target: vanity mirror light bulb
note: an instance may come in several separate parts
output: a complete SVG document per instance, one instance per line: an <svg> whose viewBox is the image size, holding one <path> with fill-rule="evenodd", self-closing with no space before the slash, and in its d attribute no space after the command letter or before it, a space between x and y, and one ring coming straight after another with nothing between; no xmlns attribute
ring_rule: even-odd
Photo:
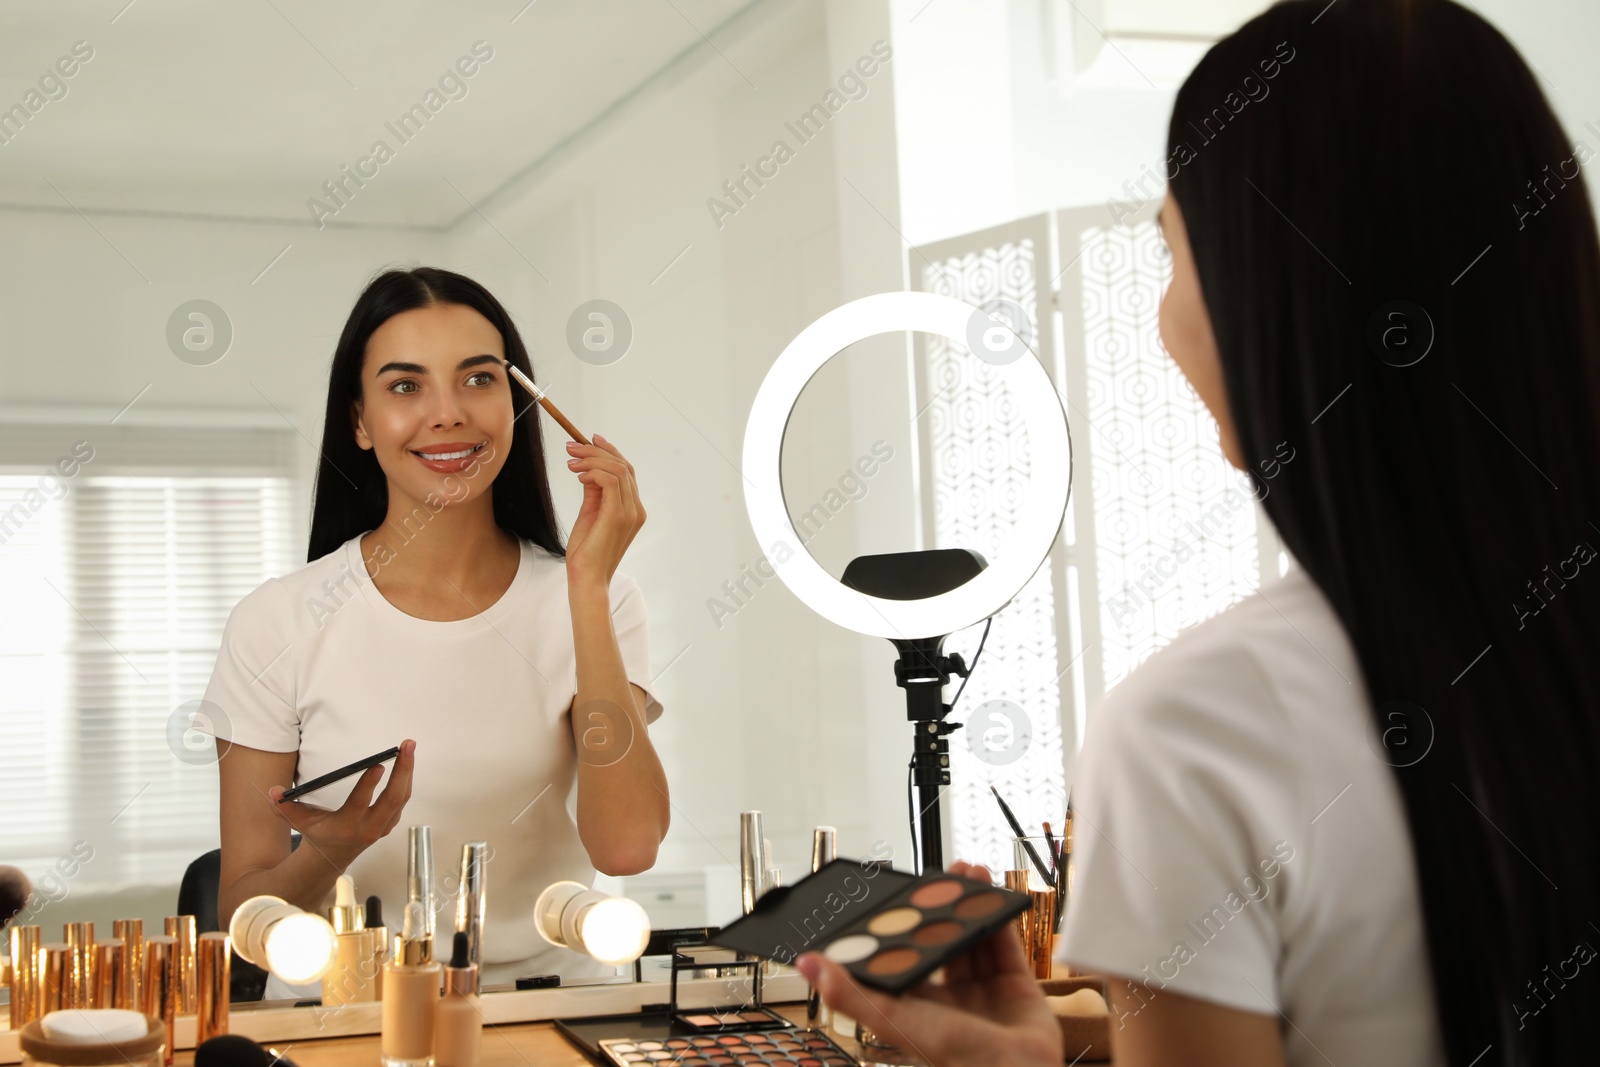
<svg viewBox="0 0 1600 1067"><path fill-rule="evenodd" d="M555 945L583 952L603 963L615 966L632 962L641 956L649 940L651 930L649 919L641 906L631 899L611 896L571 881L554 883L542 892L535 906L536 927L545 939Z"/></svg>
<svg viewBox="0 0 1600 1067"><path fill-rule="evenodd" d="M277 897L265 895L248 899L237 908L229 926L229 933L234 951L242 958L259 967L267 968L288 984L302 984L320 980L330 969L335 959L337 940L331 924L320 916L306 912Z"/></svg>
<svg viewBox="0 0 1600 1067"><path fill-rule="evenodd" d="M299 984L317 981L324 977L333 964L336 955L337 939L330 924L319 916L301 912L279 920L267 935L264 947L269 969L287 983Z"/></svg>

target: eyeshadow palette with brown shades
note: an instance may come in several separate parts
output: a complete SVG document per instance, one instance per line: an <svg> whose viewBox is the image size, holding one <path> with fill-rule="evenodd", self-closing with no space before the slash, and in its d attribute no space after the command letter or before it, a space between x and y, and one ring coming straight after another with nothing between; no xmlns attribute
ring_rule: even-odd
<svg viewBox="0 0 1600 1067"><path fill-rule="evenodd" d="M610 1063L630 1067L635 1064L645 1067L660 1063L666 1067L735 1067L739 1065L792 1065L796 1067L853 1067L857 1061L819 1031L796 1030L784 1032L751 1032L722 1034L717 1036L676 1037L659 1040L607 1039L600 1042L600 1050Z"/></svg>
<svg viewBox="0 0 1600 1067"><path fill-rule="evenodd" d="M935 871L918 877L882 865L838 858L795 884L770 890L758 900L752 913L722 928L710 943L789 964L805 951L816 951L847 968L861 984L896 994L909 989L995 932L1030 905L1029 896L967 878Z"/></svg>

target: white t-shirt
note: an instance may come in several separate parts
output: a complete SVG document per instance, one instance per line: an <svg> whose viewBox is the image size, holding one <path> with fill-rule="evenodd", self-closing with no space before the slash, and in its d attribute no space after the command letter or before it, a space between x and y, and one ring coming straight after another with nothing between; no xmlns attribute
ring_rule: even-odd
<svg viewBox="0 0 1600 1067"><path fill-rule="evenodd" d="M532 909L540 891L559 879L591 884L595 873L574 823L576 760L569 710L576 692L576 663L564 561L523 539L516 578L501 598L479 615L456 621L428 621L408 615L387 601L368 577L357 536L327 555L253 590L231 611L205 699L221 709L231 741L253 749L298 753L297 784L414 737L417 742L412 795L395 830L369 848L348 867L359 899L380 895L387 925L398 931L406 898L407 827L431 825L435 865L435 955L448 956L463 842L482 840L488 844L482 983L506 982L519 975L557 973L576 978L614 973L590 958L549 945L534 928ZM635 581L619 573L610 584L613 623L628 679L648 692L647 718L653 721L663 710L651 686L645 606ZM305 802L336 809L359 780L354 776L306 796Z"/></svg>
<svg viewBox="0 0 1600 1067"><path fill-rule="evenodd" d="M1086 736L1073 793L1074 881L1059 955L1084 972L1140 978L1159 996L1166 990L1243 1010L1279 1014L1289 1064L1444 1065L1413 854L1399 789L1380 744L1354 651L1329 603L1301 568L1293 564L1286 576L1177 638L1107 696Z"/></svg>

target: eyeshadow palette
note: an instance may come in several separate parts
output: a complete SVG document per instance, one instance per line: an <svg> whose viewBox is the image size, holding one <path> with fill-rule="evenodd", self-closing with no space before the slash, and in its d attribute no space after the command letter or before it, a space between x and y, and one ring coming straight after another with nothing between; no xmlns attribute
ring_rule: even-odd
<svg viewBox="0 0 1600 1067"><path fill-rule="evenodd" d="M904 992L985 939L1031 905L1030 896L967 878L938 872L917 876L881 865L838 858L790 886L772 889L759 898L752 913L724 927L710 943L790 964L800 953L815 950L847 968L861 984L893 993Z"/></svg>
<svg viewBox="0 0 1600 1067"><path fill-rule="evenodd" d="M607 1039L599 1042L600 1051L608 1063L624 1067L664 1064L674 1067L733 1067L737 1065L783 1065L787 1067L854 1067L857 1061L822 1033L810 1029L786 1032L742 1032L703 1036L640 1040L628 1039Z"/></svg>
<svg viewBox="0 0 1600 1067"><path fill-rule="evenodd" d="M736 1030L762 1030L784 1028L792 1025L786 1019L764 1008L746 1008L735 1009L712 1009L681 1011L674 1016L674 1022L685 1029L696 1032L716 1032Z"/></svg>

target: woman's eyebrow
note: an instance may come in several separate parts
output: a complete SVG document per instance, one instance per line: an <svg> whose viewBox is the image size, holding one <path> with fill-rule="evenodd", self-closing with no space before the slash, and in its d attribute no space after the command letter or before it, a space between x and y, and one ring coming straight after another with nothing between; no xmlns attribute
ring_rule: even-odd
<svg viewBox="0 0 1600 1067"><path fill-rule="evenodd" d="M401 361L391 361L381 366L376 372L376 376L392 371L416 374L428 374L427 368L420 364ZM470 367L488 363L498 365L502 362L500 358L491 354L482 354L468 357L459 362L456 371L464 370Z"/></svg>

